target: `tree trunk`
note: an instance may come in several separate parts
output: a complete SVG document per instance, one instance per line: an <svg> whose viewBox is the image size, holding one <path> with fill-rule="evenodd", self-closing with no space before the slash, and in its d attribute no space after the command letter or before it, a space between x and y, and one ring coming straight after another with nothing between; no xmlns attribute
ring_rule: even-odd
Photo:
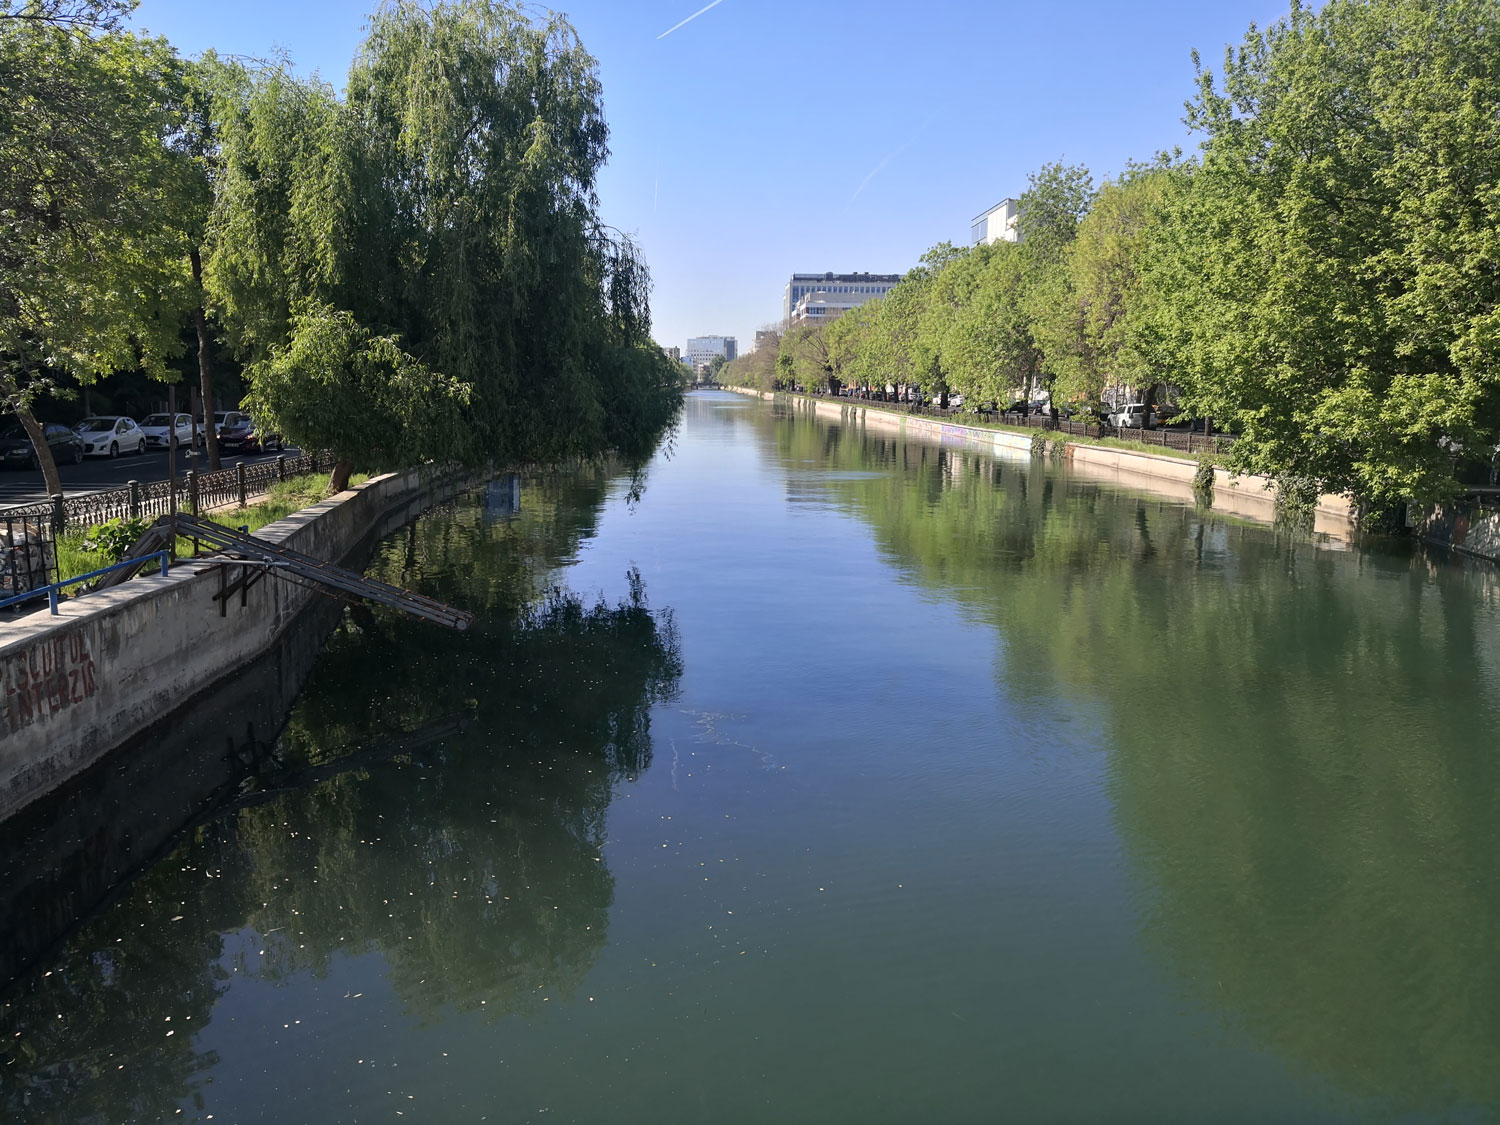
<svg viewBox="0 0 1500 1125"><path fill-rule="evenodd" d="M1143 398L1143 404L1145 408L1145 412L1142 422L1143 427L1149 426L1151 422L1151 416L1156 408L1156 399L1160 386L1160 382L1152 382L1146 389Z"/></svg>
<svg viewBox="0 0 1500 1125"><path fill-rule="evenodd" d="M329 488L332 493L337 493L346 489L354 466L352 461L346 458L340 457L336 462L329 480Z"/></svg>
<svg viewBox="0 0 1500 1125"><path fill-rule="evenodd" d="M198 340L198 362L204 425L204 444L210 471L220 470L221 465L219 445L213 421L214 407L213 380L211 345L202 298L201 256L195 245L189 249L190 261L194 280L200 300L193 310L192 316Z"/></svg>
<svg viewBox="0 0 1500 1125"><path fill-rule="evenodd" d="M46 440L45 431L31 410L25 403L19 387L8 377L0 376L0 393L20 421L32 443L37 464L42 469L48 497L64 494L57 467Z"/></svg>

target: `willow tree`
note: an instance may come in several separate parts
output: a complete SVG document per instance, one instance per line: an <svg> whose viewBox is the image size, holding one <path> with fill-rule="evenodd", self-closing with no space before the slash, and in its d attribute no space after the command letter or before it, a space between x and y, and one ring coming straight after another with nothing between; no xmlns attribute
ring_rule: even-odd
<svg viewBox="0 0 1500 1125"><path fill-rule="evenodd" d="M208 270L209 285L247 366L251 405L297 441L310 434L304 409L331 376L290 359L348 348L354 330L399 352L403 388L397 415L352 421L349 433L330 443L341 452L335 485L358 463L377 468L423 460L553 459L614 448L642 454L670 420L681 398L681 377L649 339L649 277L635 247L599 222L594 182L608 150L596 64L560 15L533 19L521 7L485 0L423 5L397 0L378 9L350 73L344 102L325 84L293 78L283 67L242 76L221 117L222 167ZM403 440L370 447L361 431L367 423ZM369 375L369 355L341 368L355 384ZM376 397L364 406L368 413L393 409Z"/></svg>
<svg viewBox="0 0 1500 1125"><path fill-rule="evenodd" d="M181 61L164 40L139 37L122 30L121 22L133 5L123 2L0 2L0 397L26 428L50 494L61 493L61 482L33 408L39 399L55 391L61 374L86 382L118 369L140 369L164 379L167 360L179 351L182 270L171 216L180 201L180 161L169 145L180 126Z"/></svg>

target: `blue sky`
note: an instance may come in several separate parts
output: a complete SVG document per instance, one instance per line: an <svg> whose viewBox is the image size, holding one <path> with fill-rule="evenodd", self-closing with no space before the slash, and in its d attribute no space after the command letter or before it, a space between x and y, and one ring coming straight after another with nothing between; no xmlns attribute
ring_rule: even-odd
<svg viewBox="0 0 1500 1125"><path fill-rule="evenodd" d="M1083 162L1100 177L1162 148L1194 145L1181 123L1183 101L1193 92L1192 48L1214 65L1253 21L1263 26L1286 12L1282 4L1210 0L1151 3L990 4L977 0L787 2L724 0L664 38L657 38L709 0L578 0L561 4L600 65L613 154L599 184L604 220L638 237L653 271L655 335L661 343L682 345L689 335L728 333L747 343L755 328L779 318L783 285L792 271L904 272L933 243L966 241L971 217L1024 187L1028 173L1047 161ZM373 0L266 0L234 4L187 0L142 0L135 22L194 55L211 46L225 53L263 57L284 49L302 71L316 70L340 88Z"/></svg>

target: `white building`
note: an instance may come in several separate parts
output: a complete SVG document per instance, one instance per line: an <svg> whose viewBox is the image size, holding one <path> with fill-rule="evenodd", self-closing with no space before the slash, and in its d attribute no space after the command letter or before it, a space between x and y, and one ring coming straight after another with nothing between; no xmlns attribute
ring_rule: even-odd
<svg viewBox="0 0 1500 1125"><path fill-rule="evenodd" d="M703 336L689 339L682 355L682 359L695 369L700 365L709 363L715 355L722 355L727 361L737 359L737 338L728 336Z"/></svg>
<svg viewBox="0 0 1500 1125"><path fill-rule="evenodd" d="M803 320L822 322L834 319L843 313L887 292L902 280L900 274L837 274L829 272L821 274L793 274L784 291L783 304L783 322L790 324Z"/></svg>
<svg viewBox="0 0 1500 1125"><path fill-rule="evenodd" d="M1019 202L1012 198L1007 198L974 219L971 226L971 245L992 244L999 241L1016 243L1022 240L1018 225L1019 215Z"/></svg>

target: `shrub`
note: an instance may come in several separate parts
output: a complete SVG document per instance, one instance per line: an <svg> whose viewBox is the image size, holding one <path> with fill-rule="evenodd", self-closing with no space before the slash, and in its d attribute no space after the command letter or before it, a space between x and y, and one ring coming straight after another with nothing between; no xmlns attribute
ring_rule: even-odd
<svg viewBox="0 0 1500 1125"><path fill-rule="evenodd" d="M81 544L82 550L101 556L103 565L119 562L126 552L150 525L151 521L141 518L128 519L114 519L102 524L90 527Z"/></svg>

